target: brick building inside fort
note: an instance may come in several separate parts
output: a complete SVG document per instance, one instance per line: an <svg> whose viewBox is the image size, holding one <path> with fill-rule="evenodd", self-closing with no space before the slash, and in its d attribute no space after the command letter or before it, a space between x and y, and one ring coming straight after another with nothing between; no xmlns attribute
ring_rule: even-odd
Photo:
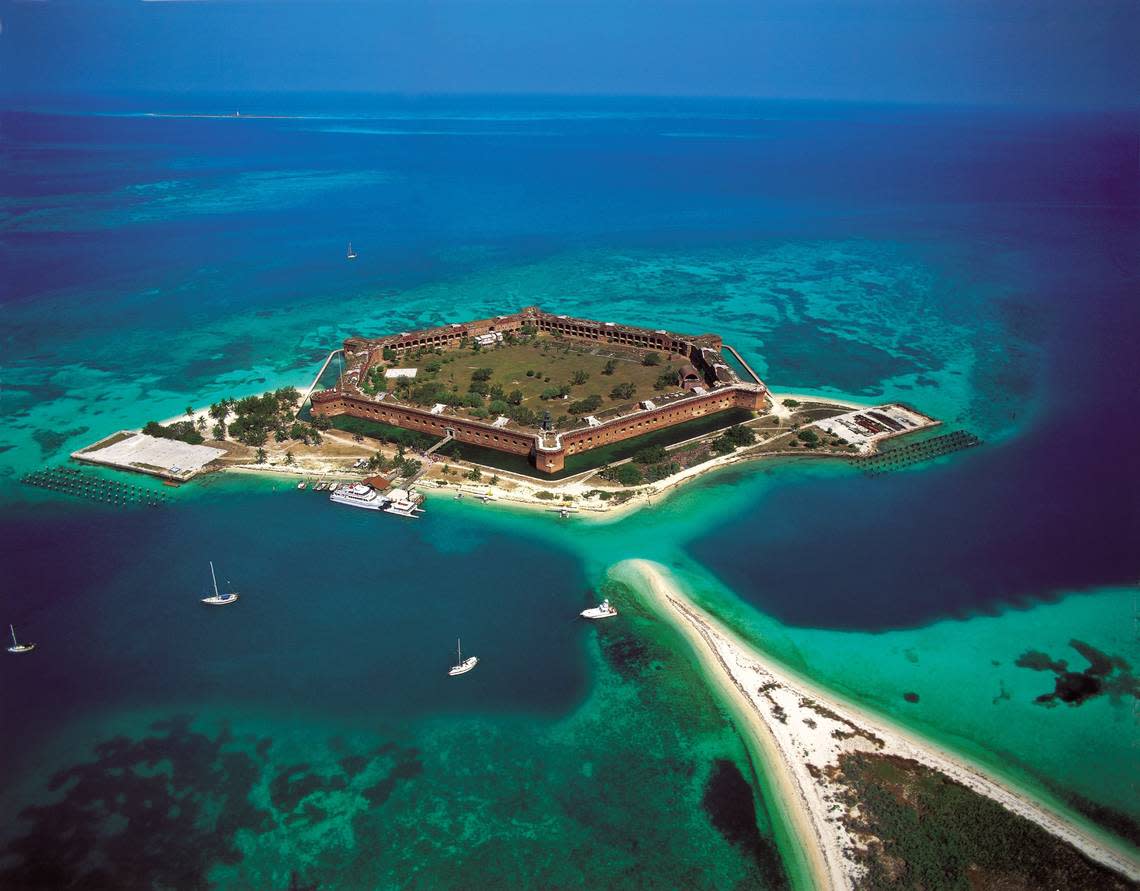
<svg viewBox="0 0 1140 891"><path fill-rule="evenodd" d="M312 414L329 417L347 415L433 435L513 454L528 456L538 470L556 474L569 456L730 409L766 410L770 405L764 383L743 381L723 359L721 338L710 334L693 336L552 314L529 306L518 313L372 339L353 337L344 342L345 369L334 388L312 394ZM669 392L584 417L565 418L557 430L548 423L521 423L503 416L493 420L481 419L454 405L416 406L390 389L370 394L366 386L371 371L390 363L406 363L409 358L484 345L488 350L519 338L552 339L603 355L643 355L652 352L665 357L666 374L676 373L676 383Z"/></svg>

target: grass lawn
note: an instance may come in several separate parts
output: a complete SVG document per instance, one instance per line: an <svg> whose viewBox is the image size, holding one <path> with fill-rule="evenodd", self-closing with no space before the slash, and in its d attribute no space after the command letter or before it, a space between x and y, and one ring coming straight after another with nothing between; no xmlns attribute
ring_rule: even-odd
<svg viewBox="0 0 1140 891"><path fill-rule="evenodd" d="M641 365L641 354L606 344L592 345L559 341L544 336L531 344L504 345L478 352L457 351L445 355L454 359L443 366L438 376L440 380L458 384L465 391L474 370L481 368L492 368L490 383L500 383L507 392L521 390L525 401L536 400L546 388L571 385L571 399L579 399L596 392L609 402L608 393L615 386L629 381L636 387L635 400L653 398L655 380L665 371L678 368L685 363L676 357L670 362L668 355L660 353L662 363L656 367ZM573 374L578 371L586 373L589 377L583 385L573 385ZM609 376L602 373L609 359L615 360L615 372ZM528 369L536 373L527 377Z"/></svg>
<svg viewBox="0 0 1140 891"><path fill-rule="evenodd" d="M645 366L640 352L610 344L592 344L560 340L540 335L531 342L501 345L476 352L470 349L450 351L442 355L428 354L418 358L406 355L397 365L418 368L418 375L407 391L395 395L404 402L413 388L434 382L459 395L466 395L471 385L473 373L480 369L490 369L490 376L485 382L487 387L501 386L504 400L516 390L522 394L521 405L539 415L548 410L554 418L565 414L570 403L595 395L601 398L601 405L591 413L601 417L608 411L634 405L642 400L658 399L678 389L674 384L661 391L654 386L660 376L687 364L684 358L658 353L660 364ZM569 387L569 398L541 399L542 392ZM623 385L632 385L632 395L614 398L610 392ZM458 408L452 413L467 417L467 408ZM614 366L611 374L604 373L611 360ZM586 375L583 382L575 383L575 376Z"/></svg>

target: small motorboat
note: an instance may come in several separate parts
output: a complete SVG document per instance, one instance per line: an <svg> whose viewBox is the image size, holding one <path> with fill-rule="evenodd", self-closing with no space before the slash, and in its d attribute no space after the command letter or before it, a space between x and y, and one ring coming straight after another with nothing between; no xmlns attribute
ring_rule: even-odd
<svg viewBox="0 0 1140 891"><path fill-rule="evenodd" d="M601 603L596 606L584 610L579 613L581 617L592 620L596 620L616 616L618 612L608 599L604 599Z"/></svg>

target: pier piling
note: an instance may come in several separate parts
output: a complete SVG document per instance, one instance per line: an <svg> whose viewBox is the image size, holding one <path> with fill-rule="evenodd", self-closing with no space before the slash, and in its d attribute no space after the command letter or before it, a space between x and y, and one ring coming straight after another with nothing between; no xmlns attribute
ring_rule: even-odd
<svg viewBox="0 0 1140 891"><path fill-rule="evenodd" d="M854 463L862 469L866 475L873 477L928 461L957 451L978 446L984 441L971 432L960 430L906 445L870 456L852 459Z"/></svg>

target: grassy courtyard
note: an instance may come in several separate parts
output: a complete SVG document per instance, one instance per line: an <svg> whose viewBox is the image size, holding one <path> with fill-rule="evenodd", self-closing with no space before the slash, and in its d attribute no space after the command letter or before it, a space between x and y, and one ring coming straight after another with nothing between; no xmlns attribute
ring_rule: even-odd
<svg viewBox="0 0 1140 891"><path fill-rule="evenodd" d="M478 350L467 348L441 353L411 354L390 363L390 367L417 368L416 378L385 381L379 367L361 383L367 393L389 388L400 402L426 407L440 402L449 405L449 413L480 419L508 415L517 427L535 427L547 411L557 426L563 429L579 425L586 415L601 416L626 409L645 399L661 400L667 394L677 392L676 372L686 361L657 352L647 360L645 353L608 344L589 344L539 336Z"/></svg>

